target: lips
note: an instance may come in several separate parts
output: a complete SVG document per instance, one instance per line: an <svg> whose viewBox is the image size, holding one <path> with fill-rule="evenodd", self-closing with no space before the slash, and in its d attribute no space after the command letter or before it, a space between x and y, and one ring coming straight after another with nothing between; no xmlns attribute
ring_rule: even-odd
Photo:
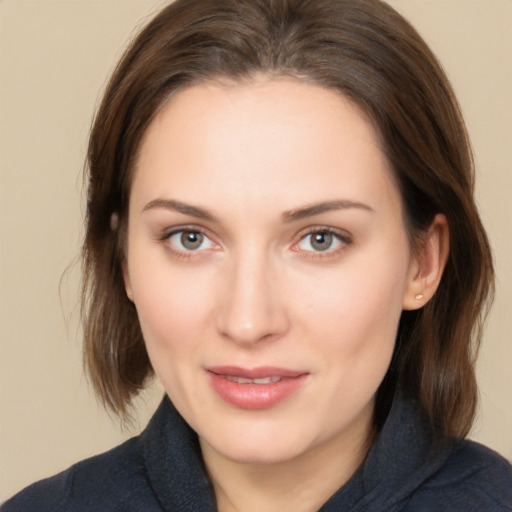
<svg viewBox="0 0 512 512"><path fill-rule="evenodd" d="M308 372L272 367L262 367L250 369L228 366L222 367L211 367L206 369L213 389L223 400L233 406L245 409L265 409L275 406L300 389L306 380Z"/></svg>

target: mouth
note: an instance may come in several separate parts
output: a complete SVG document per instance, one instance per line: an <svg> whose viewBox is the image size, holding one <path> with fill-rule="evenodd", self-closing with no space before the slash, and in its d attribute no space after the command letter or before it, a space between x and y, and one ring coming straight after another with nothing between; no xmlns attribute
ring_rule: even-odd
<svg viewBox="0 0 512 512"><path fill-rule="evenodd" d="M271 376L262 378L252 379L244 377L233 376L229 375L221 375L226 379L239 384L252 384L263 385L270 384L281 381L284 378L277 376Z"/></svg>
<svg viewBox="0 0 512 512"><path fill-rule="evenodd" d="M233 406L244 409L266 409L275 406L289 397L300 389L306 381L309 372L272 367L260 367L251 369L229 366L211 367L206 369L212 388L222 400Z"/></svg>

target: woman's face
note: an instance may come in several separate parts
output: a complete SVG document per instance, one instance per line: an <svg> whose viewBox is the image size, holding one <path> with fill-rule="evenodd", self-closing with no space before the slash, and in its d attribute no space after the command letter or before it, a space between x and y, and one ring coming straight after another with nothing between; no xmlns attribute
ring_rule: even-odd
<svg viewBox="0 0 512 512"><path fill-rule="evenodd" d="M403 220L401 199L372 126L353 104L330 90L284 79L229 86L211 84L194 86L177 93L158 114L144 135L130 197L127 259L125 274L127 293L136 306L151 362L157 375L180 413L198 434L203 446L230 460L267 463L292 460L315 450L345 443L363 443L370 429L375 393L388 368L393 351L399 318L416 270Z"/></svg>

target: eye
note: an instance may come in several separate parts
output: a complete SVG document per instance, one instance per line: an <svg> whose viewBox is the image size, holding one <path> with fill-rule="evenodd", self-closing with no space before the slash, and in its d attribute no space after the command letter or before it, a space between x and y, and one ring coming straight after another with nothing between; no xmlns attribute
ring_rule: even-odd
<svg viewBox="0 0 512 512"><path fill-rule="evenodd" d="M206 250L214 248L216 246L205 234L198 230L182 229L173 233L167 238L171 246L175 249L182 252L194 252Z"/></svg>
<svg viewBox="0 0 512 512"><path fill-rule="evenodd" d="M331 230L325 229L319 229L321 230L316 230L305 235L301 238L297 245L298 250L310 252L332 252L341 247L348 244L349 240L345 237Z"/></svg>

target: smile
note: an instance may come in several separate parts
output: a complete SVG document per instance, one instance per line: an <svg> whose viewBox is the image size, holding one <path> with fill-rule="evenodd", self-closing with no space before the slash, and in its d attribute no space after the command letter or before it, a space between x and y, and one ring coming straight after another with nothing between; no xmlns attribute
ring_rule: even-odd
<svg viewBox="0 0 512 512"><path fill-rule="evenodd" d="M307 380L309 373L307 372L278 368L264 367L252 369L247 369L236 367L215 367L207 369L210 384L215 393L225 402L237 408L255 410L271 408L284 401L300 390Z"/></svg>
<svg viewBox="0 0 512 512"><path fill-rule="evenodd" d="M276 376L262 378L250 379L245 377L241 377L228 375L223 375L223 377L230 381L235 382L239 384L251 384L264 385L278 382L282 380L282 377Z"/></svg>

